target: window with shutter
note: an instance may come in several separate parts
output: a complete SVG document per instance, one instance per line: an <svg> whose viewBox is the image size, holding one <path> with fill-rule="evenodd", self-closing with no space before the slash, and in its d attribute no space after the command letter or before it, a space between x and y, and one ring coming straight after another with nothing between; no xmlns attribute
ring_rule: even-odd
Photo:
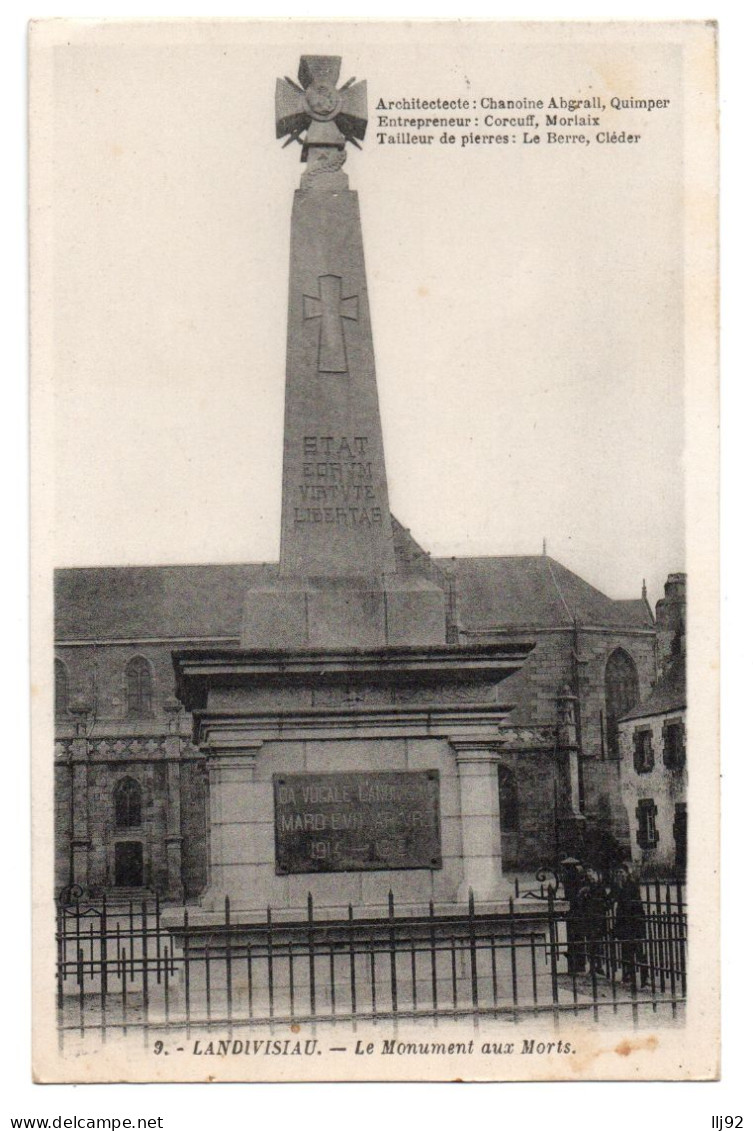
<svg viewBox="0 0 753 1131"><path fill-rule="evenodd" d="M682 720L668 720L663 727L663 762L666 767L673 770L681 770L685 763L685 740L684 725Z"/></svg>
<svg viewBox="0 0 753 1131"><path fill-rule="evenodd" d="M633 758L635 771L640 774L648 773L652 771L654 767L654 756L652 734L650 729L641 729L634 732L633 739L634 751Z"/></svg>
<svg viewBox="0 0 753 1131"><path fill-rule="evenodd" d="M644 849L652 848L658 843L659 837L656 823L657 807L652 799L641 799L636 809L636 816L638 820L637 841L640 847Z"/></svg>

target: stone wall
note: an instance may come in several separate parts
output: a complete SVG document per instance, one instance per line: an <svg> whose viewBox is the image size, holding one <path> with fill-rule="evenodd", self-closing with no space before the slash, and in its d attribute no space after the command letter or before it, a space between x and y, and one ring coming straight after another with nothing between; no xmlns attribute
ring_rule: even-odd
<svg viewBox="0 0 753 1131"><path fill-rule="evenodd" d="M615 836L627 846L629 838L629 820L622 794L620 761L608 758L605 735L606 703L605 672L609 656L617 649L623 649L632 659L637 668L639 698L646 697L656 681L655 638L652 630L579 629L577 635L569 628L533 631L529 633L495 632L494 639L510 638L535 640L535 647L521 670L502 685L502 699L515 705L509 721L537 725L552 725L556 720L557 694L567 686L577 693L580 720L582 801L584 815L591 820L607 820ZM521 839L517 862L522 866L536 864L540 858L537 854L547 839L539 835ZM492 638L485 633L484 641Z"/></svg>
<svg viewBox="0 0 753 1131"><path fill-rule="evenodd" d="M173 698L175 682L171 654L173 645L168 641L155 643L69 645L56 647L55 657L64 663L68 677L70 703L80 698L96 711L97 723L126 724L129 731L164 733L171 715L164 710L165 701ZM142 656L149 665L152 678L152 710L145 716L129 717L126 692L126 671L129 661ZM189 724L185 733L191 733Z"/></svg>

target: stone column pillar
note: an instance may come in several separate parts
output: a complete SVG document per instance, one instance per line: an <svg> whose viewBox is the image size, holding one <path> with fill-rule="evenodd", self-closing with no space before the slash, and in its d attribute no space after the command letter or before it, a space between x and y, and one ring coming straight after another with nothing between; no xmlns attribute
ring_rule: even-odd
<svg viewBox="0 0 753 1131"><path fill-rule="evenodd" d="M184 889L182 871L182 843L180 777L180 715L183 708L176 698L165 700L164 709L168 717L168 733L165 738L166 776L167 796L165 842L168 893L173 897L184 898Z"/></svg>
<svg viewBox="0 0 753 1131"><path fill-rule="evenodd" d="M90 713L89 705L81 697L76 697L69 708L75 719L76 733L71 743L72 797L71 860L71 883L87 890L90 882L89 867L89 857L91 846L91 840L89 828L89 768L90 746L86 732L88 717Z"/></svg>
<svg viewBox="0 0 753 1131"><path fill-rule="evenodd" d="M576 697L566 688L558 697L557 701L558 723L558 741L559 749L567 756L569 792L569 807L573 815L581 815L580 800L579 775L579 753L575 713Z"/></svg>
<svg viewBox="0 0 753 1131"><path fill-rule="evenodd" d="M457 896L460 901L467 899L468 890L472 889L476 902L495 902L506 901L512 892L512 885L503 877L501 863L501 840L498 775L499 756L491 739L450 739L458 764L464 878Z"/></svg>
<svg viewBox="0 0 753 1131"><path fill-rule="evenodd" d="M576 717L575 713L577 699L566 686L557 698L558 734L558 748L567 768L568 794L564 811L559 814L559 824L558 837L561 849L570 854L579 855L581 851L585 819L581 811L580 798L580 753L577 737Z"/></svg>
<svg viewBox="0 0 753 1131"><path fill-rule="evenodd" d="M239 808L253 812L256 789L260 788L255 782L256 755L263 743L245 741L217 750L209 749L207 761L209 781L209 812L210 834L208 865L208 886L200 904L206 910L222 910L226 894L230 896L236 906L243 893L235 889L239 876L236 838L238 834Z"/></svg>

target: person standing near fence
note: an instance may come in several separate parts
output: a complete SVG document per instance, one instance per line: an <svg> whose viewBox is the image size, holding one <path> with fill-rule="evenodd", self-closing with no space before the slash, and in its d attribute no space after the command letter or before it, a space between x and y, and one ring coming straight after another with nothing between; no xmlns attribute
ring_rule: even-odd
<svg viewBox="0 0 753 1131"><path fill-rule="evenodd" d="M569 975L585 971L586 959L583 894L584 890L584 875L582 863L574 857L568 857L561 861L562 879L565 898L569 905L565 920L567 944L567 967Z"/></svg>
<svg viewBox="0 0 753 1131"><path fill-rule="evenodd" d="M645 987L649 978L644 957L644 945L646 933L646 919L639 885L633 875L632 865L626 863L617 868L615 875L615 903L614 934L620 950L623 982L629 982L634 985L640 970L640 986Z"/></svg>
<svg viewBox="0 0 753 1131"><path fill-rule="evenodd" d="M606 887L595 868L587 867L585 874L585 882L581 892L579 901L582 907L583 925L586 952L591 973L605 974L605 956L607 932L607 917L609 902L609 894Z"/></svg>

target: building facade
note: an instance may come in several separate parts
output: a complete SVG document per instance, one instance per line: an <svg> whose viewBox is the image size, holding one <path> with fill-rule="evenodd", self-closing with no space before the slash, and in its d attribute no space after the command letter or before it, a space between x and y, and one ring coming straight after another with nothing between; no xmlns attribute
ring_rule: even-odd
<svg viewBox="0 0 753 1131"><path fill-rule="evenodd" d="M688 777L686 739L687 699L686 694L685 641L686 580L684 574L671 574L665 586L665 597L657 603L657 644L659 655L657 684L619 721L619 738L623 771L623 793L630 823L630 846L632 858L640 864L643 874L661 876L684 876L687 865L687 791Z"/></svg>

